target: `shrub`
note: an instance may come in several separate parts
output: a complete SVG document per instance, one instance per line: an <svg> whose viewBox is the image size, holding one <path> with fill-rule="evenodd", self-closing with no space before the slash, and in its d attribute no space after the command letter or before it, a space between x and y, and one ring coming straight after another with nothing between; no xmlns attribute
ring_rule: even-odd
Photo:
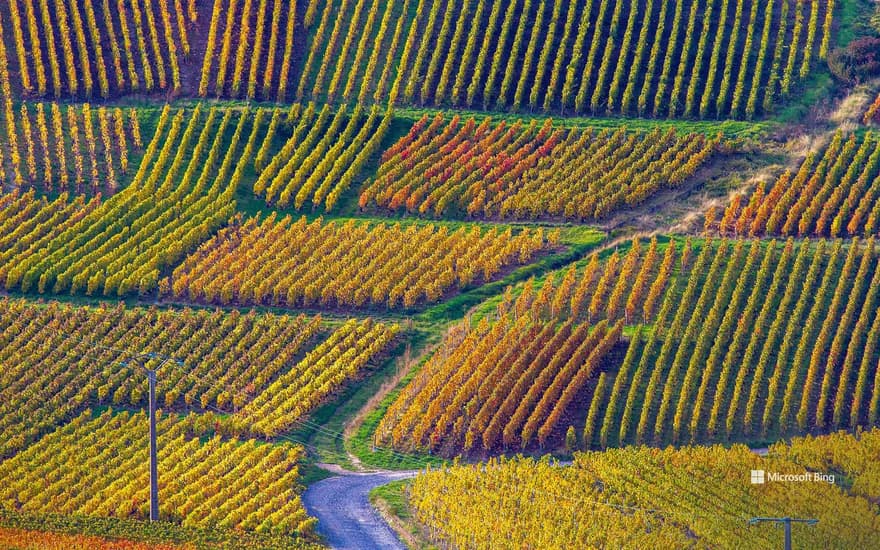
<svg viewBox="0 0 880 550"><path fill-rule="evenodd" d="M880 75L880 38L863 38L854 41L844 48L833 50L828 58L828 65L832 74L841 81L853 84L875 76Z"/></svg>

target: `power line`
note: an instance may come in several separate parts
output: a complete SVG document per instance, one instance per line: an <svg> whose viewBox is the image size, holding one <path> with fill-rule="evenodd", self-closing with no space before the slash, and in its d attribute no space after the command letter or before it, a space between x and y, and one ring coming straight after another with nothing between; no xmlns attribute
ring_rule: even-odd
<svg viewBox="0 0 880 550"><path fill-rule="evenodd" d="M35 319L28 321L52 332L63 338L77 341L92 348L110 351L136 359L161 359L161 364L152 371L144 369L155 374L158 369L166 365L179 369L186 377L205 383L210 388L217 389L222 388L244 397L250 402L252 396L241 390L210 376L196 374L193 369L187 369L184 361L171 356L155 352L136 353L131 351L101 344L89 338L75 336L62 330L63 327L52 327ZM684 515L694 518L710 519L709 517L693 513L675 514L667 510L615 503L591 499L585 499L532 488L529 492L542 494L553 499L571 502L578 504L609 508L622 513L642 512L647 514L663 516L662 521ZM277 434L271 438L291 443L312 451L318 456L325 455L348 461L350 457L343 453L330 449L322 449L287 434ZM790 522L803 522L813 525L818 520L805 520L789 518L751 518L749 525L762 521L773 521L783 524L786 528L786 550L790 549ZM307 419L291 419L292 423L301 425L316 432L331 436L335 438L345 436L342 432L335 431ZM208 403L203 408L222 415L248 417L246 410L226 411ZM425 465L430 465L430 459L415 457L398 452L393 449L382 449L398 459L424 461ZM158 502L155 508L151 507L151 519L158 519ZM127 361L114 361L124 366L128 366ZM155 448L151 446L151 459ZM151 461L151 473L155 470ZM151 404L155 405L155 400L151 400ZM151 486L154 478L151 474ZM725 514L732 518L737 516Z"/></svg>
<svg viewBox="0 0 880 550"><path fill-rule="evenodd" d="M187 369L185 361L163 354L154 352L138 353L101 344L89 338L79 337L64 331L62 327L53 327L36 319L31 319L30 322L54 333L60 337L80 342L90 347L110 351L133 358L143 356L152 359L162 359L164 364L168 364L177 368L186 376L203 383L209 388L225 390L243 397L247 401L251 401L253 396L240 389L209 376L196 374L193 369ZM291 423L299 425L316 432L335 438L344 439L344 433L332 430L326 427L302 418L291 419ZM350 461L350 456L327 449L323 450L283 434L276 434L275 438L287 440L311 449L319 456L323 454ZM431 459L412 456L397 451L393 449L383 448L381 450L388 453L393 457L402 461L415 461L427 465L435 462ZM245 411L224 411L212 406L203 406L221 414L246 416ZM122 361L120 363L127 367L126 362Z"/></svg>

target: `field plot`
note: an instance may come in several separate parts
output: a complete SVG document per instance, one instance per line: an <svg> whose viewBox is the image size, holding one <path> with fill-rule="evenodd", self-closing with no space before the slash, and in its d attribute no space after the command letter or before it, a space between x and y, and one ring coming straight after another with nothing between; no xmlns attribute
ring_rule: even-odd
<svg viewBox="0 0 880 550"><path fill-rule="evenodd" d="M137 110L132 109L126 112L119 108L109 109L102 107L93 110L90 105L60 107L53 102L50 106L39 103L31 105L22 102L19 117L10 112L3 137L7 152L0 155L10 160L0 168L0 185L8 184L17 188L38 188L44 193L69 192L78 194L97 193L112 195L124 181L131 170L131 156L144 150Z"/></svg>
<svg viewBox="0 0 880 550"><path fill-rule="evenodd" d="M568 422L583 424L583 419L573 420L571 407L590 391L598 395L607 389L609 371L617 361L609 356L619 341L624 320L652 320L676 264L692 254L688 245L678 256L672 243L661 250L655 238L646 248L636 242L623 257L615 252L603 266L594 254L580 273L574 265L535 289L533 280L525 284L518 298L508 294L498 307L499 320L490 324L485 317L478 326L458 325L447 334L441 346L389 409L377 430L377 441L403 449L430 449L451 457L460 451L469 452L556 447L561 443Z"/></svg>
<svg viewBox="0 0 880 550"><path fill-rule="evenodd" d="M314 211L323 206L328 213L332 210L379 149L392 121L391 109L384 113L377 107L367 109L357 106L350 112L343 106L335 110L326 104L318 111L312 102L306 108L294 104L286 118L286 125L294 127L290 136L271 161L265 160L280 123L281 115L277 110L270 124L266 139L255 162L259 176L254 185L254 193L266 199L268 204L282 208L292 206L299 211L307 202Z"/></svg>
<svg viewBox="0 0 880 550"><path fill-rule="evenodd" d="M408 226L360 223L355 220L324 222L321 218L309 223L304 217L293 223L289 216L278 221L272 216L261 222L251 219L241 225L231 226L206 243L174 270L170 282L162 281L163 293L179 298L218 304L251 304L356 308L375 306L411 308L426 302L435 302L453 289L466 287L478 281L490 281L503 267L527 263L535 255L554 246L541 229L519 231L462 227L454 230L444 225Z"/></svg>
<svg viewBox="0 0 880 550"><path fill-rule="evenodd" d="M238 419L251 432L272 437L284 432L345 383L358 376L368 364L384 354L400 328L397 324L376 323L369 319L361 321L351 319L338 328L322 343L306 355L304 359L282 374L263 392L239 412Z"/></svg>
<svg viewBox="0 0 880 550"><path fill-rule="evenodd" d="M462 107L501 110L539 110L569 114L625 113L662 117L751 118L769 111L777 100L788 96L809 73L816 59L827 56L833 2L776 0L763 4L741 0L694 0L672 3L649 0L611 0L570 2L470 0L382 2L371 0L300 1L298 6L263 0L216 0L200 93L252 97L262 88L264 97L349 103L353 101ZM257 51L249 68L241 52L251 28L256 28L252 42ZM220 50L217 76L209 72L213 51ZM286 45L261 53L267 43L280 42L286 37ZM239 15L243 18L238 34L233 23ZM273 26L265 22L271 5ZM284 70L295 60L296 71ZM276 74L277 86L270 84Z"/></svg>
<svg viewBox="0 0 880 550"><path fill-rule="evenodd" d="M186 548L186 546L171 544L158 544L142 543L126 540L122 541L118 539L83 535L71 535L13 528L0 528L0 544L10 548L21 548L25 550L66 550L84 548L92 550L118 550L122 547L126 550L175 550Z"/></svg>
<svg viewBox="0 0 880 550"><path fill-rule="evenodd" d="M877 235L880 231L880 136L870 131L863 135L836 133L826 148L818 153L809 153L796 173L785 172L769 190L762 185L749 197L735 196L719 221L707 224L709 229L716 229L725 234L757 236L768 235L824 236L839 237Z"/></svg>
<svg viewBox="0 0 880 550"><path fill-rule="evenodd" d="M602 444L631 442L656 443L766 438L781 435L877 424L880 386L876 340L878 322L877 296L880 273L873 244L791 242L785 244L736 241L708 241L686 274L679 274L651 330L633 338L627 356L616 377L601 430L595 430Z"/></svg>
<svg viewBox="0 0 880 550"><path fill-rule="evenodd" d="M446 352L435 356L389 411L378 431L391 443L403 448L405 442L414 449L427 449L453 455L460 449L470 451L480 447L489 451L501 448L513 450L533 447L536 442L543 447L558 432L563 415L587 382L600 368L604 357L621 337L622 321L611 328L604 320L591 330L588 324L565 324L557 330L553 322L531 323L524 317L517 321L503 318L491 326L486 322L472 332L454 335L445 342Z"/></svg>
<svg viewBox="0 0 880 550"><path fill-rule="evenodd" d="M213 526L287 535L310 533L315 520L308 518L298 496L298 463L302 456L302 448L288 444L262 445L252 440L243 442L213 438L201 443L189 421L163 417L157 427L159 435L159 469L164 473L160 489L163 519L189 526ZM0 506L29 512L144 519L149 517L148 422L144 413L86 412L13 457L0 463L0 478L5 480L0 497Z"/></svg>
<svg viewBox="0 0 880 550"><path fill-rule="evenodd" d="M202 409L206 407L241 408L280 373L286 371L302 351L321 335L320 318L315 318L195 311L174 312L122 307L93 309L66 307L55 303L41 306L18 300L1 302L3 350L0 359L4 366L0 393L3 397L1 429L3 436L2 455L18 450L87 403L110 404L121 406L144 406L147 401L146 379L136 364L125 364L127 349L143 349L156 352L172 348L184 365L171 364L159 379L157 398L167 408ZM161 359L151 359L145 366L157 367Z"/></svg>
<svg viewBox="0 0 880 550"><path fill-rule="evenodd" d="M207 114L199 107L189 112L166 107L159 120L155 137L145 151L143 161L128 187L85 214L67 213L77 220L60 220L65 228L35 221L46 216L38 209L29 209L24 221L32 228L20 237L32 243L28 248L18 241L8 242L2 251L4 262L0 269L4 272L6 288L29 292L64 292L122 296L134 293L145 294L156 288L161 270L174 264L230 220L235 208L233 195L254 153L257 136L264 130L257 117L229 109L222 114L212 108ZM20 216L20 212L7 207L0 213L0 217Z"/></svg>
<svg viewBox="0 0 880 550"><path fill-rule="evenodd" d="M176 361L164 364L157 388L157 399L165 409L211 411L230 414L241 411L227 426L236 433L253 431L274 436L303 416L384 353L400 327L353 319L330 331L323 327L320 317L311 317L233 312L180 311L122 307L90 309L50 304L46 306L7 300L0 303L2 338L0 393L3 398L0 432L3 436L0 457L19 451L46 431L89 404L138 407L147 405L146 376L130 358L131 349L157 353L172 349ZM141 363L153 369L161 364L164 358L156 357Z"/></svg>
<svg viewBox="0 0 880 550"><path fill-rule="evenodd" d="M569 220L598 220L613 212L639 204L660 190L680 185L707 161L718 146L720 139L710 139L702 134L677 135L675 131L629 132L623 127L613 131L579 130L554 127L549 118L540 128L536 119L527 125L519 121L509 125L504 122L494 124L489 117L478 124L473 117L463 122L457 114L447 123L441 113L431 120L426 116L416 123L408 134L383 153L380 166L375 177L365 185L358 202L361 208L375 206L382 210L399 211L440 217L446 215L510 219L558 218Z"/></svg>
<svg viewBox="0 0 880 550"><path fill-rule="evenodd" d="M181 62L191 52L189 28L197 19L196 0L9 0L0 11L0 23L4 28L0 34L7 36L6 56L18 78L16 83L24 97L44 97L105 98L131 92L149 92L161 90L178 90L182 88Z"/></svg>
<svg viewBox="0 0 880 550"><path fill-rule="evenodd" d="M873 544L880 526L875 504L853 492L826 481L749 483L751 469L784 474L804 474L811 466L795 453L800 443L795 441L790 453L775 445L769 458L761 458L742 445L727 449L720 446L661 450L642 447L576 454L573 467L560 467L528 459L491 461L485 465L460 465L416 477L411 490L416 517L426 526L436 543L497 548L519 548L525 545L544 548L567 548L599 546L653 548L713 547L717 548L772 547L780 543L779 529L749 527L745 519L756 516L775 517L785 516L818 518L816 526L792 530L793 545L804 548L844 547L855 548ZM850 435L852 454L840 458L842 468L863 453L877 460L876 431L856 441ZM474 528L491 517L491 528Z"/></svg>
<svg viewBox="0 0 880 550"><path fill-rule="evenodd" d="M670 118L751 118L771 112L777 103L791 96L829 50L834 1L773 0L764 4L742 0L685 0L671 4L654 0L579 0L574 2L526 0L406 0L398 3L375 0L217 0L201 2L194 0L86 0L14 0L0 11L0 26L9 70L17 76L14 89L25 97L105 98L122 94L166 91L175 95L235 97L283 102L312 100L332 104L422 105L490 110L578 114L624 114Z"/></svg>
<svg viewBox="0 0 880 550"><path fill-rule="evenodd" d="M82 548L293 549L390 547L394 529L407 546L444 548L761 548L774 546L782 534L746 523L751 516L816 517L819 525L794 530L796 547L872 549L880 532L880 126L879 8L868 0L17 0L0 0L0 547L22 550ZM149 410L158 409L160 521L150 521ZM748 470L834 473L837 483L749 483Z"/></svg>
<svg viewBox="0 0 880 550"><path fill-rule="evenodd" d="M880 503L880 430L875 430L850 434L842 431L825 436L797 438L792 440L790 444L782 442L773 445L771 449L772 455L796 462L812 471L821 472L832 472L845 476L852 483L848 491L855 495L861 496L875 503Z"/></svg>
<svg viewBox="0 0 880 550"><path fill-rule="evenodd" d="M684 245L679 253L670 243L662 253L655 244L642 253L636 245L625 256L614 253L602 268L594 258L578 273L574 267L536 292L527 284L517 299L502 302L496 323L456 329L389 409L377 432L378 439L399 449L434 447L442 440L444 455L502 448L527 448L536 432L515 423L524 416L553 419L559 429L547 428L533 441L543 448L560 447L565 423L578 427L579 445L604 447L634 443L657 444L764 439L781 435L878 425L880 409L877 336L880 269L873 243L769 243L723 240ZM614 361L598 361L608 348L595 341L595 331L619 321L652 323L635 327L627 349L617 351ZM584 379L562 398L544 380L567 376L576 355ZM574 323L601 320L593 332ZM575 349L598 354L588 357ZM547 416L550 406L560 409Z"/></svg>

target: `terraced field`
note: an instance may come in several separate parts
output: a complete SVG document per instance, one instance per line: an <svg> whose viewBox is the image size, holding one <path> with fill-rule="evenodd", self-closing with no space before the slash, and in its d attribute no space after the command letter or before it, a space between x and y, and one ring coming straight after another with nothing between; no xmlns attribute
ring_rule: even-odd
<svg viewBox="0 0 880 550"><path fill-rule="evenodd" d="M0 8L0 546L14 548L319 548L333 542L353 517L364 518L359 549L393 545L383 518L414 548L773 547L782 534L746 522L756 516L820 520L793 528L798 548L872 548L880 527L880 346L880 158L876 7L862 0L398 0L7 0ZM346 498L311 490L308 512L301 496L308 486L332 474ZM156 476L149 465L150 415L155 417ZM382 516L370 511L366 489L396 479L371 495ZM379 469L367 482L344 470Z"/></svg>

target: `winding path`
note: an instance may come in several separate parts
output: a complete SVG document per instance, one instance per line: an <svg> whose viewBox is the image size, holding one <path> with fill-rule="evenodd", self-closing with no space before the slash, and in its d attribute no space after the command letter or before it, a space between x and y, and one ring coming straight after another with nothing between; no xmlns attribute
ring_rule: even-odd
<svg viewBox="0 0 880 550"><path fill-rule="evenodd" d="M353 473L338 469L339 475L322 480L310 486L301 496L308 514L318 519L318 531L332 548L340 550L367 550L406 549L396 535L370 503L368 495L373 488L398 480L414 477L418 472L414 471L366 473Z"/></svg>

